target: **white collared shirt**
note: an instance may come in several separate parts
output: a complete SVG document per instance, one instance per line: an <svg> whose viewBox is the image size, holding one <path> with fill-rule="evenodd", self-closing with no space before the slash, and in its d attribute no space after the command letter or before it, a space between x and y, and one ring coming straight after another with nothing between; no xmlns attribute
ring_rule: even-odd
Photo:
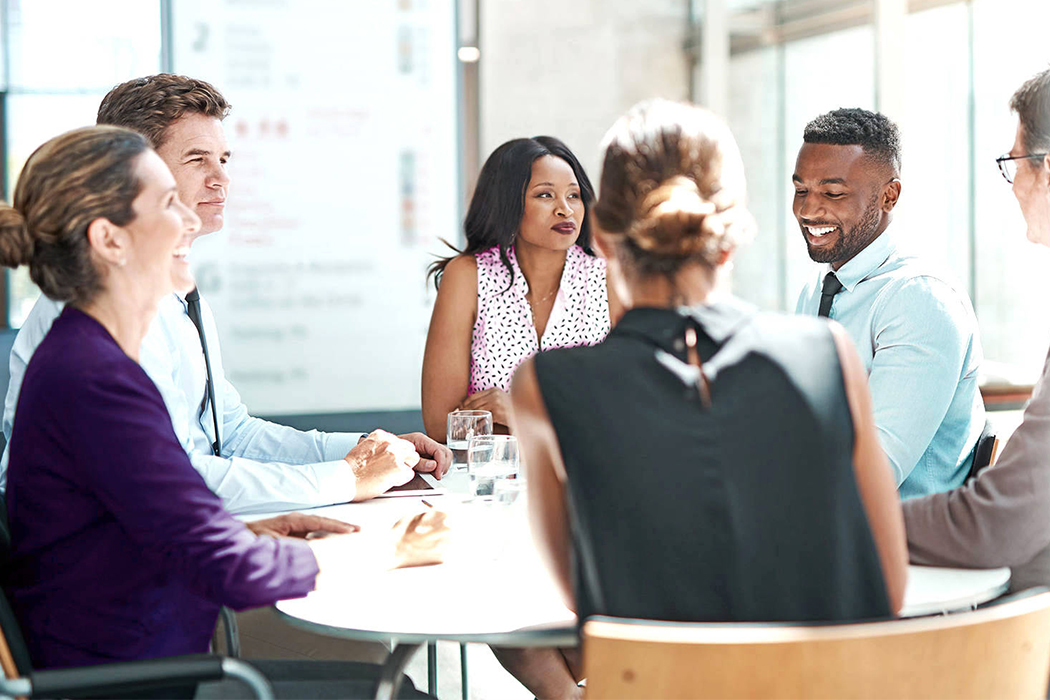
<svg viewBox="0 0 1050 700"><path fill-rule="evenodd" d="M186 313L186 302L174 293L165 298L141 345L140 364L156 385L168 409L176 436L210 489L220 497L229 511L236 513L277 511L349 501L355 496L355 479L344 457L357 442L361 434L305 432L250 416L235 387L225 378L218 335L209 306L202 297L201 309L215 388L222 456L213 456L211 446L215 438L211 408L206 399L206 372L202 348L196 328ZM9 441L19 394L26 366L65 304L40 296L13 343L10 360L10 378L3 416L3 433ZM6 445L0 464L0 490L6 487L8 452Z"/></svg>

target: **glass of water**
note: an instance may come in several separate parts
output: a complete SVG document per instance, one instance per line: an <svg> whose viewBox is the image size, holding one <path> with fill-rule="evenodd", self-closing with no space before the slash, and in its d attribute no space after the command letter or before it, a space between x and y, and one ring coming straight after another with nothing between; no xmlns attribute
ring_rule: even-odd
<svg viewBox="0 0 1050 700"><path fill-rule="evenodd" d="M456 410L448 414L447 421L447 446L453 451L453 463L462 469L466 464L467 458L467 449L472 438L476 436L491 435L493 431L492 416L491 412L480 410Z"/></svg>
<svg viewBox="0 0 1050 700"><path fill-rule="evenodd" d="M476 436L470 441L467 452L467 464L471 485L471 491L476 501L487 502L496 502L504 489L500 485L505 480L518 480L520 469L518 442L514 436L504 435Z"/></svg>

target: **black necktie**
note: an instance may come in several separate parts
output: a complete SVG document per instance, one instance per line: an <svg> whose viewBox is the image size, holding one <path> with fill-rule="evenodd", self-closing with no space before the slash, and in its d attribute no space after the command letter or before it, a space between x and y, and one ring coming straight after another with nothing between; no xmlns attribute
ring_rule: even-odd
<svg viewBox="0 0 1050 700"><path fill-rule="evenodd" d="M200 340L205 362L206 376L207 398L210 402L215 435L215 440L212 445L213 453L217 456L221 455L221 446L215 398L215 392L207 344L202 321L199 292L195 288L186 295L187 309L188 316L196 327Z"/></svg>
<svg viewBox="0 0 1050 700"><path fill-rule="evenodd" d="M838 293L842 290L843 286L833 272L828 272L824 279L821 294L821 298L818 312L818 316L823 317L829 317L830 312L834 297Z"/></svg>

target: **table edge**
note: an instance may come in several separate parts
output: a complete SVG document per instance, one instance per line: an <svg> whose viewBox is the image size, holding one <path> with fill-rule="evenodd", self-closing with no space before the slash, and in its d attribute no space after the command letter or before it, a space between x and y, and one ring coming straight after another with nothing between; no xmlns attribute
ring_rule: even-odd
<svg viewBox="0 0 1050 700"><path fill-rule="evenodd" d="M281 610L277 603L272 606L280 619L293 626L307 631L333 637L362 641L391 642L396 645L403 643L419 644L435 641L446 641L464 643L479 643L499 646L516 647L545 647L549 646L574 647L579 644L576 627L531 628L491 633L406 633L348 628L309 621Z"/></svg>

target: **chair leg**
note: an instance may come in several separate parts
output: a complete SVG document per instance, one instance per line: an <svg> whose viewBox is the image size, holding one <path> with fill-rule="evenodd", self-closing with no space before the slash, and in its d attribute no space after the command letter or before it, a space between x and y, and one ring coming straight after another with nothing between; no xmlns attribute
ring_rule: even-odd
<svg viewBox="0 0 1050 700"><path fill-rule="evenodd" d="M427 645L428 686L428 693L437 698L437 649L436 642L430 641Z"/></svg>
<svg viewBox="0 0 1050 700"><path fill-rule="evenodd" d="M232 658L240 658L241 653L238 628L235 613L230 609L225 606L221 608L221 617L225 631L226 643L226 656Z"/></svg>
<svg viewBox="0 0 1050 700"><path fill-rule="evenodd" d="M375 695L376 700L392 700L396 696L401 684L404 670L411 658L419 648L420 644L396 644L383 666L377 685Z"/></svg>
<svg viewBox="0 0 1050 700"><path fill-rule="evenodd" d="M461 684L461 696L462 700L469 700L469 686L467 654L467 647L466 643L461 643L460 648Z"/></svg>

